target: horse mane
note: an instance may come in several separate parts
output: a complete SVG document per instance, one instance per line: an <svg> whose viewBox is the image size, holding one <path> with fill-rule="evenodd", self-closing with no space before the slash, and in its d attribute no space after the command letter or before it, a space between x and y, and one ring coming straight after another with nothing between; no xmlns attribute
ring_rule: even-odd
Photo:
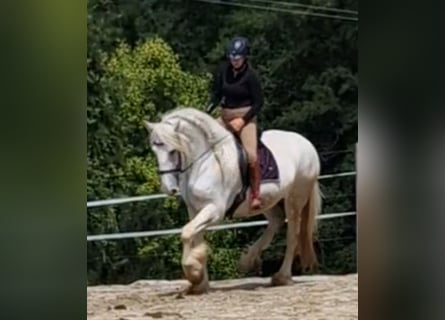
<svg viewBox="0 0 445 320"><path fill-rule="evenodd" d="M207 141L211 144L215 143L227 135L228 131L221 126L215 119L206 113L194 108L180 107L169 112L163 115L162 122L167 122L173 119L179 119L189 123L200 130L205 137Z"/></svg>

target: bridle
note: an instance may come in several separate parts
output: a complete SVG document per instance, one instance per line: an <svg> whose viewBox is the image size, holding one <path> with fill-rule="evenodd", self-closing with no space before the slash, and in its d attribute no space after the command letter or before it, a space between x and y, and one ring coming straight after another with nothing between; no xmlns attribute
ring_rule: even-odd
<svg viewBox="0 0 445 320"><path fill-rule="evenodd" d="M227 138L231 136L231 134L228 134L218 140L191 162L184 168L182 168L182 153L176 150L173 151L178 153L178 159L179 159L176 167L171 169L160 170L158 169L157 171L159 175L170 174L182 174L189 170L195 163L207 154L212 150L213 150L215 146Z"/></svg>
<svg viewBox="0 0 445 320"><path fill-rule="evenodd" d="M182 169L182 153L176 150L172 151L178 153L178 163L176 167L172 169L160 170L158 168L157 172L159 175L168 174L182 173L185 172L185 169Z"/></svg>

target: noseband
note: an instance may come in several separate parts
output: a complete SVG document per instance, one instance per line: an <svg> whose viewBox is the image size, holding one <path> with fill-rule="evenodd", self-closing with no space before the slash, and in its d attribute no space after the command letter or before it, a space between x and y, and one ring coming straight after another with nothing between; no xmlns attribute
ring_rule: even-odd
<svg viewBox="0 0 445 320"><path fill-rule="evenodd" d="M163 170L157 170L158 174L160 175L167 174L173 174L182 173L186 171L180 167L182 167L182 157L180 152L176 151L174 152L177 152L179 156L179 160L177 165L176 168Z"/></svg>

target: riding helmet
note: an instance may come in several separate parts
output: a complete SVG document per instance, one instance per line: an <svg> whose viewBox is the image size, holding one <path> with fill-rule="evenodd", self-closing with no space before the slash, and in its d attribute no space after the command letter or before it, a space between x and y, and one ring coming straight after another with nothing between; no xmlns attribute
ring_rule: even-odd
<svg viewBox="0 0 445 320"><path fill-rule="evenodd" d="M232 59L234 58L235 59L239 57L246 57L249 53L250 49L250 45L248 39L244 37L234 37L229 41L227 49L227 56Z"/></svg>

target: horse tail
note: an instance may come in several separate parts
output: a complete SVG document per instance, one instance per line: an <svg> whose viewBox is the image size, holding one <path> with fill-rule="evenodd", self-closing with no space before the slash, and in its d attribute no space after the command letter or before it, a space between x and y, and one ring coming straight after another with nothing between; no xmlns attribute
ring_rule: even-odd
<svg viewBox="0 0 445 320"><path fill-rule="evenodd" d="M317 227L317 215L321 212L322 198L322 194L319 185L318 180L315 180L308 200L302 211L300 226L300 231L298 237L298 250L300 257L300 262L303 268L306 269L312 270L318 263L313 244L313 236Z"/></svg>

